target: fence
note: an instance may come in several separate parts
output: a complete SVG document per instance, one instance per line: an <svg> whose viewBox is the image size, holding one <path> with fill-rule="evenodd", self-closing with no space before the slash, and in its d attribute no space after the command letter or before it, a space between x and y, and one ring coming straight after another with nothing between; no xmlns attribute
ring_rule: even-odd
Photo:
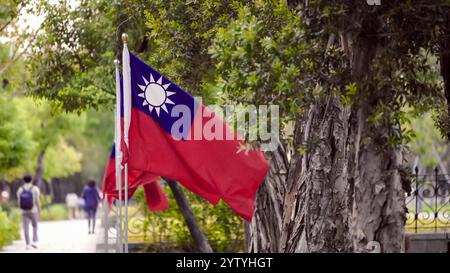
<svg viewBox="0 0 450 273"><path fill-rule="evenodd" d="M408 210L407 214L406 229L409 232L450 232L450 175L446 174L440 174L437 167L432 174L426 175L419 175L417 167L413 177L411 188L412 187L411 193L406 199L406 205Z"/></svg>

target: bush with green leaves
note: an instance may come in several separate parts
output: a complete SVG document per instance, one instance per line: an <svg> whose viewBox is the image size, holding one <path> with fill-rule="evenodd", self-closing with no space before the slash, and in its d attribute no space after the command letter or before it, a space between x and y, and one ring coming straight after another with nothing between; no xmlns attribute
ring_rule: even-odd
<svg viewBox="0 0 450 273"><path fill-rule="evenodd" d="M16 240L20 238L20 232L19 234L20 226L20 217L12 217L8 216L8 214L0 209L0 249L12 243L13 240Z"/></svg>
<svg viewBox="0 0 450 273"><path fill-rule="evenodd" d="M64 220L68 219L68 213L67 209L64 205L60 204L55 204L42 209L40 220L45 221L60 220Z"/></svg>
<svg viewBox="0 0 450 273"><path fill-rule="evenodd" d="M195 194L185 191L191 205L192 210L199 223L200 227L208 239L215 252L235 252L244 251L244 228L243 220L235 214L222 202L214 206ZM169 188L165 186L165 191L169 199L169 208L163 212L157 212L149 211L146 207L144 195L142 190L138 190L135 195L136 200L143 212L143 222L138 226L145 242L150 244L151 249L156 248L160 250L162 245L171 245L172 248L180 248L186 251L193 251L193 245L190 233L176 202L171 193Z"/></svg>

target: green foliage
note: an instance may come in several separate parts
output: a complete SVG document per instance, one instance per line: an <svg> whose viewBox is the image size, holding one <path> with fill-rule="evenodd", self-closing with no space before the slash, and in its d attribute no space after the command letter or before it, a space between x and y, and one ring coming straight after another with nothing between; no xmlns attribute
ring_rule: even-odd
<svg viewBox="0 0 450 273"><path fill-rule="evenodd" d="M395 126L401 122L402 115L379 115L378 110L382 108L390 112L402 112L405 106L436 108L442 103L442 84L437 78L438 67L428 61L436 55L442 34L448 4L445 0L393 2L387 2L380 6L370 6L364 1L331 1L325 0L309 1L307 6L304 1L259 0L255 1L223 1L213 0L191 1L153 1L127 0L118 2L82 0L75 9L66 1L40 4L40 10L45 10L44 33L38 37L32 52L29 65L33 74L34 95L49 98L54 107L70 111L80 111L91 108L112 107L114 97L113 58L120 55L120 38L116 35L122 31L129 32L129 48L194 95L202 95L205 102L275 103L279 104L284 121L295 118L311 104L330 95L337 95L344 106L368 109L369 115L380 119L378 124ZM355 78L349 49L366 42L378 48L373 60L372 71L368 77ZM400 143L395 135L402 135L401 130L385 137ZM445 131L449 124L442 117L439 124Z"/></svg>
<svg viewBox="0 0 450 273"><path fill-rule="evenodd" d="M9 180L19 177L26 173L32 173L36 170L37 157L41 151L45 151L44 164L44 178L49 181L53 178L63 178L81 171L83 179L94 177L100 179L103 173L105 160L108 156L113 135L113 113L108 111L100 112L91 111L80 115L59 113L52 111L52 107L45 101L21 97L10 98L9 94L0 94L0 117L3 121L0 125L0 174Z"/></svg>
<svg viewBox="0 0 450 273"><path fill-rule="evenodd" d="M50 99L54 107L71 111L79 111L91 108L106 107L113 104L114 94L114 68L113 61L116 49L115 38L115 23L111 18L115 5L112 1L80 1L79 6L75 8L71 7L70 1L60 1L56 3L43 3L41 8L45 11L45 20L42 26L43 32L36 40L30 60L29 67L33 74L32 83L35 88L33 95Z"/></svg>
<svg viewBox="0 0 450 273"><path fill-rule="evenodd" d="M44 168L44 177L48 180L53 177L64 177L72 174L80 170L81 155L65 139L69 132L78 130L82 131L85 125L85 115L78 116L73 114L58 113L48 100L42 100L23 97L23 91L28 89L27 81L30 77L29 71L25 67L23 58L19 58L5 72L0 72L0 76L4 76L7 81L6 85L2 82L0 89L0 141L0 173L2 177L11 180L22 175L26 172L31 173L35 172L38 155L42 152L49 152L44 159L48 168ZM15 45L14 43L0 44L0 65L9 63Z"/></svg>
<svg viewBox="0 0 450 273"><path fill-rule="evenodd" d="M360 109L367 113L369 124L377 129L389 128L388 133L375 137L390 146L399 146L411 140L413 132L402 129L400 125L407 123L408 115L405 111L410 107L426 111L443 106L443 86L440 79L437 57L446 27L444 22L449 8L448 1L443 0L423 1L385 1L379 6L370 6L364 1L338 1L318 0L309 2L307 6L304 1L287 1L299 4L295 6L309 24L305 24L305 37L320 44L329 44L332 60L323 63L322 67L332 64L334 68L323 75L328 76L321 85L335 85L340 91L343 105L356 110ZM349 92L348 86L355 85L357 92ZM329 43L332 38L338 38L338 43ZM345 89L338 87L345 85Z"/></svg>
<svg viewBox="0 0 450 273"><path fill-rule="evenodd" d="M18 7L19 7L22 1L18 0L5 0L1 2L0 7L0 26L5 25L8 21L17 16Z"/></svg>
<svg viewBox="0 0 450 273"><path fill-rule="evenodd" d="M1 119L0 128L0 172L2 172L21 165L26 157L27 150L31 144L31 139L27 133L27 129L18 117L16 107L17 105L15 101L11 102L4 97L0 95L0 121Z"/></svg>
<svg viewBox="0 0 450 273"><path fill-rule="evenodd" d="M64 138L67 143L76 150L76 152L82 155L80 162L80 176L76 179L83 181L93 178L100 182L103 175L105 165L109 157L114 136L114 113L110 111L100 111L88 110L80 116L83 120L83 127L81 128L71 129Z"/></svg>
<svg viewBox="0 0 450 273"><path fill-rule="evenodd" d="M104 0L96 1L81 0L77 8L72 8L68 0L56 3L44 3L39 6L45 17L42 27L43 31L34 44L30 58L29 67L33 74L30 84L34 88L32 95L50 99L54 107L68 111L80 111L91 109L111 108L114 103L114 69L113 60L117 55L120 60L121 41L118 35L123 31L129 35L129 48L162 72L195 95L203 94L206 102L212 98L214 94L208 94L208 89L203 87L208 84L208 79L212 79L212 65L208 51L218 26L225 26L236 14L237 8L250 1L159 1L125 0L118 3Z"/></svg>
<svg viewBox="0 0 450 273"><path fill-rule="evenodd" d="M60 141L55 145L48 148L45 156L44 163L44 177L48 182L52 177L61 178L66 177L81 171L81 164L82 154L76 150L73 146L68 145L64 140L65 139L60 138Z"/></svg>
<svg viewBox="0 0 450 273"><path fill-rule="evenodd" d="M342 104L347 107L351 105L352 101L352 100L357 93L357 86L355 83L351 83L345 86L345 92L341 97Z"/></svg>
<svg viewBox="0 0 450 273"><path fill-rule="evenodd" d="M82 157L80 153L64 139L70 132L78 130L82 131L85 125L85 117L72 114L53 113L49 104L45 101L39 101L29 98L15 97L11 102L0 109L0 116L5 110L5 123L0 124L0 136L4 132L4 137L0 142L5 141L4 148L0 148L0 154L4 153L7 157L15 158L14 162L11 158L5 168L0 169L7 178L11 179L20 176L27 172L32 174L36 168L36 164L38 156L42 151L46 152L44 160L44 176L47 180L53 177L65 177L81 170L80 164ZM8 99L7 94L3 98ZM5 133L9 131L9 135Z"/></svg>
<svg viewBox="0 0 450 273"><path fill-rule="evenodd" d="M19 226L20 221L21 223L22 215L22 210L16 207L12 207L14 208L11 208L9 212L8 211L9 217L15 224L16 222ZM19 239L19 234L17 234L17 238L15 239Z"/></svg>
<svg viewBox="0 0 450 273"><path fill-rule="evenodd" d="M72 114L68 114L52 111L52 109L49 101L43 100L37 100L29 98L21 100L24 105L22 107L34 111L32 116L29 111L25 112L28 117L28 128L32 129L34 141L38 144L37 150L44 151L50 146L58 144L61 136L63 137L68 134L71 130L83 130L85 122L85 117Z"/></svg>
<svg viewBox="0 0 450 273"><path fill-rule="evenodd" d="M228 99L244 103L257 104L279 103L282 117L291 117L299 113L304 102L304 96L314 88L305 80L316 67L315 63L311 60L310 52L304 38L304 30L300 17L286 6L285 1L255 1L253 5L244 6L239 9L237 18L229 23L226 27L219 28L209 52L215 62L216 74L215 84L220 91L220 99L224 100Z"/></svg>
<svg viewBox="0 0 450 273"><path fill-rule="evenodd" d="M65 220L68 219L68 213L67 209L64 205L60 204L54 204L42 209L40 218L43 222L44 221Z"/></svg>
<svg viewBox="0 0 450 273"><path fill-rule="evenodd" d="M104 147L108 147L108 152L111 145L111 141L114 137L114 129L113 127L115 114L111 111L86 111L86 122L84 132L84 136L88 139Z"/></svg>
<svg viewBox="0 0 450 273"><path fill-rule="evenodd" d="M215 206L213 206L203 199L190 192L186 191L185 192L190 202L192 211L196 217L202 230L205 234L210 242L214 250L218 252L230 252L243 251L243 223L241 218L236 215L222 202ZM169 188L165 187L165 191L169 199L169 208L163 212L152 212L147 209L143 192L140 188L134 195L144 214L144 223L141 227L144 239L156 245L161 242L169 242L175 240L178 247L186 248L188 249L192 247L192 240L190 234L175 200L172 196Z"/></svg>
<svg viewBox="0 0 450 273"><path fill-rule="evenodd" d="M219 28L227 25L230 19L236 16L236 11L245 3L251 1L221 1L217 0L201 1L170 1L158 0L151 3L145 12L146 24L152 52L148 58L149 63L186 89L194 95L201 95L206 103L211 103L214 95L213 91L203 87L214 77L213 70L214 65L208 53L208 48L212 43L212 39Z"/></svg>
<svg viewBox="0 0 450 273"><path fill-rule="evenodd" d="M439 154L443 154L446 150L447 144L440 134L439 130L433 125L433 118L436 114L430 112L422 115L413 117L409 125L405 125L406 128L415 131L414 137L413 137L408 145L411 153L411 157L419 156L420 162L423 167L428 170L431 171L437 166L438 162L435 151ZM413 162L414 158L411 158L410 162Z"/></svg>
<svg viewBox="0 0 450 273"><path fill-rule="evenodd" d="M5 246L11 244L13 240L16 240L20 238L19 230L20 228L20 218L14 217L9 217L6 212L5 212L0 209L0 250Z"/></svg>
<svg viewBox="0 0 450 273"><path fill-rule="evenodd" d="M24 89L28 88L24 84L24 79L28 79L30 74L28 70L23 69L24 65L23 58L16 59L18 57L13 55L19 53L15 52L17 45L11 42L6 43L0 43L0 80L1 78L0 87L0 92L4 93L15 94L24 93Z"/></svg>

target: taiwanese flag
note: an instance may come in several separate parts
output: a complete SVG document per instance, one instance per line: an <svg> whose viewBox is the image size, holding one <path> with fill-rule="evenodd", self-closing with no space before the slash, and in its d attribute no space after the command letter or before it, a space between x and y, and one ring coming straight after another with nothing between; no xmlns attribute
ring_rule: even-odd
<svg viewBox="0 0 450 273"><path fill-rule="evenodd" d="M129 68L124 61L124 82L129 71L130 78L131 105L130 116L128 154L128 164L131 169L155 174L176 180L191 191L203 197L213 204L217 204L220 199L227 203L233 211L248 221L252 218L254 207L254 200L256 193L268 170L268 165L261 151L255 150L244 152L238 152L244 143L230 127L206 106L154 69L126 50L124 54L129 54ZM201 134L205 131L223 132L224 138L212 138L207 134ZM233 136L231 140L225 139L226 135Z"/></svg>
<svg viewBox="0 0 450 273"><path fill-rule="evenodd" d="M128 181L129 185L128 192L128 199L130 199L139 186L143 186L148 210L155 211L164 211L168 206L168 199L158 183L159 177L151 173L133 170L128 170ZM102 193L107 196L110 205L114 200L119 198L119 192L116 188L116 176L115 171L116 167L115 160L115 145L113 145L110 157L105 169L102 186ZM123 184L124 178L122 173L122 188L124 188ZM122 197L125 193L122 189Z"/></svg>

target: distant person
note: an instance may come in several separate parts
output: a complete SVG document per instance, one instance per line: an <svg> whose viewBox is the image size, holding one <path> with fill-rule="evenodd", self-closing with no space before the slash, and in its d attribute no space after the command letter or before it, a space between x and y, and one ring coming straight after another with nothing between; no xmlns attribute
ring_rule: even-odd
<svg viewBox="0 0 450 273"><path fill-rule="evenodd" d="M84 200L84 206L86 213L87 213L89 234L94 233L95 233L95 225L96 213L100 198L99 192L96 186L96 181L91 179L88 183L84 188L82 194L82 196ZM92 232L91 229L91 223L92 225Z"/></svg>
<svg viewBox="0 0 450 273"><path fill-rule="evenodd" d="M17 192L17 196L18 204L22 211L22 215L23 227L26 244L26 248L30 250L29 224L31 222L33 229L33 242L30 247L37 248L38 237L37 233L38 225L38 219L41 211L40 196L40 192L38 187L32 184L32 175L26 175L23 177L24 185L19 188Z"/></svg>
<svg viewBox="0 0 450 273"><path fill-rule="evenodd" d="M80 214L83 214L84 216L85 212L85 201L83 197L78 197L78 207Z"/></svg>
<svg viewBox="0 0 450 273"><path fill-rule="evenodd" d="M0 194L0 209L8 213L10 212L9 201L10 196L9 191L5 190L2 190Z"/></svg>
<svg viewBox="0 0 450 273"><path fill-rule="evenodd" d="M78 201L78 195L74 193L70 193L66 195L66 205L68 209L70 219L74 219L77 217Z"/></svg>

